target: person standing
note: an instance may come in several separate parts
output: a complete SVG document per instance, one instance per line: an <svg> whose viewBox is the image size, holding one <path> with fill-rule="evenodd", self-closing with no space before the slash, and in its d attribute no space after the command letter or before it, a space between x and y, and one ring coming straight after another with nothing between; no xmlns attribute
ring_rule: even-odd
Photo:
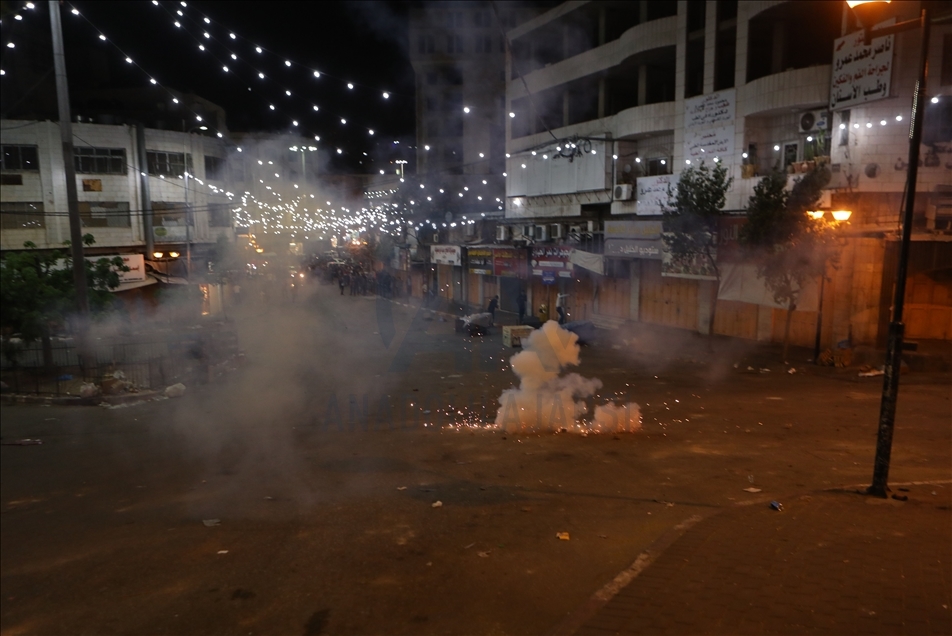
<svg viewBox="0 0 952 636"><path fill-rule="evenodd" d="M495 312L498 307L498 295L494 295L489 303L488 307L488 311L491 315L491 320L490 324L494 326L495 318Z"/></svg>
<svg viewBox="0 0 952 636"><path fill-rule="evenodd" d="M524 323L525 315L526 317L527 301L527 296L525 290L520 290L517 301L518 309L518 321L520 325Z"/></svg>
<svg viewBox="0 0 952 636"><path fill-rule="evenodd" d="M564 293L558 293L556 301L556 309L558 316L558 324L562 325L565 324L566 318L566 313L565 309L566 301L568 294Z"/></svg>

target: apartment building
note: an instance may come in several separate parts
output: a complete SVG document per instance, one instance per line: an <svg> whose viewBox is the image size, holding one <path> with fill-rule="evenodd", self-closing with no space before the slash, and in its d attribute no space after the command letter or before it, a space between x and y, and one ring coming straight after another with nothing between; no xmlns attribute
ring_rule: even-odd
<svg viewBox="0 0 952 636"><path fill-rule="evenodd" d="M787 170L790 180L820 164L830 167L832 179L820 205L826 210L852 210L850 224L840 229L844 245L840 263L824 286L804 293L793 320L792 342L812 346L818 328L825 347L843 341L872 345L884 342L896 266L901 199L906 179L910 108L921 48L918 31L905 32L864 45L862 33L845 2L715 1L565 2L510 30L511 54L507 59L506 117L507 172L504 241L527 245L530 252L529 288L533 304L551 303L557 292L569 293L572 316L612 327L633 320L707 333L714 310L713 332L757 340L781 340L784 317L735 245L753 187L772 168ZM946 19L933 23L929 57L929 78L906 311L907 338L952 340L952 27ZM716 160L726 166L732 179L717 247L723 274L717 290L712 276L665 268L661 208L683 169ZM900 21L919 17L920 1L891 4L891 16ZM929 3L935 17L949 17L949 3Z"/></svg>

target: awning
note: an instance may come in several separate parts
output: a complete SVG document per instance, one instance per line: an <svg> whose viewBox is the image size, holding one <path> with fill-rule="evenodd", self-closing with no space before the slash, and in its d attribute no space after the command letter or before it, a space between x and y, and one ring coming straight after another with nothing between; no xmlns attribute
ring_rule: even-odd
<svg viewBox="0 0 952 636"><path fill-rule="evenodd" d="M602 275L604 274L604 256L601 254L596 254L574 249L569 256L569 262L575 265Z"/></svg>

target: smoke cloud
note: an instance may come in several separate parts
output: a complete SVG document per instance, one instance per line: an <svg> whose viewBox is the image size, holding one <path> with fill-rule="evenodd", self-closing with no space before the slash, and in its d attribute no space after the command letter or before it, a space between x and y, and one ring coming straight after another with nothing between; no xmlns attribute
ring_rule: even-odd
<svg viewBox="0 0 952 636"><path fill-rule="evenodd" d="M587 421L583 420L588 413L587 398L591 398L603 383L597 378L586 379L577 373L559 375L567 366L577 366L580 362L580 349L577 335L560 327L556 321L548 321L525 341L524 350L512 357L510 366L520 379L519 387L505 390L500 397L495 424L507 432L518 433L570 431L583 433L592 432L632 432L641 429L640 405L632 402L624 406L611 403L595 406L594 419Z"/></svg>

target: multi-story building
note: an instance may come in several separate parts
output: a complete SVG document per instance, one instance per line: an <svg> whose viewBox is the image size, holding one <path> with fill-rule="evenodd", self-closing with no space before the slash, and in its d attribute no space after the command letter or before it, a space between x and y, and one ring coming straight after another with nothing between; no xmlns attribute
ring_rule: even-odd
<svg viewBox="0 0 952 636"><path fill-rule="evenodd" d="M906 179L910 106L919 63L920 36L915 30L875 40L869 48L846 2L723 1L566 2L508 31L512 53L507 59L506 136L508 158L504 238L527 244L531 250L529 284L532 304L551 303L557 291L568 292L571 317L613 325L636 320L708 333L714 311L713 332L759 340L782 339L783 314L734 245L753 186L772 168L787 170L791 178L818 165L828 165L833 177L820 205L829 210L852 210L850 225L840 228L845 247L823 293L804 293L793 319L792 342L812 346L818 328L825 347L843 340L872 345L884 342L896 267L901 200ZM948 3L930 3L935 18L929 54L929 79L906 311L908 339L952 339L952 41ZM720 284L696 272L675 271L664 266L661 207L683 169L703 161L723 163L732 179L719 238ZM897 21L917 18L922 2L890 4Z"/></svg>
<svg viewBox="0 0 952 636"><path fill-rule="evenodd" d="M411 9L409 32L410 58L416 77L416 177L434 190L454 193L442 210L431 210L427 218L436 224L428 225L422 245L483 243L483 227L502 217L505 188L506 95L506 31L542 12L551 2L525 2L491 3L471 1L425 2ZM465 255L453 263L430 264L428 249L416 251L427 260L428 286L462 304L481 305L497 290L495 277L469 275Z"/></svg>

